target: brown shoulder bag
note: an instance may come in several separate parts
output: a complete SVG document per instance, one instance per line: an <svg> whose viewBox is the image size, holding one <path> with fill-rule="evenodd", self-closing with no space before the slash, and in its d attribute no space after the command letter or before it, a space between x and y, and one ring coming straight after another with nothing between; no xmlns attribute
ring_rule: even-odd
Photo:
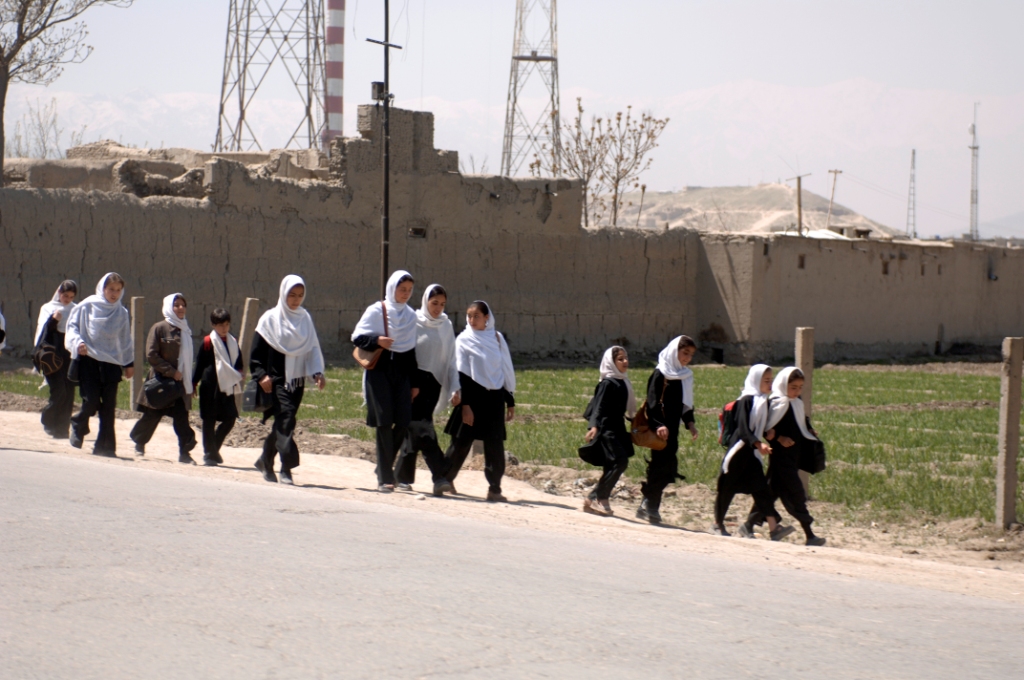
<svg viewBox="0 0 1024 680"><path fill-rule="evenodd" d="M353 351L353 356L357 363L365 370L372 370L376 365L383 351L382 346L373 351L366 350L356 346ZM388 336L388 323L386 306L384 302L381 302L384 324L384 336Z"/></svg>
<svg viewBox="0 0 1024 680"><path fill-rule="evenodd" d="M651 429L647 413L647 401L645 400L636 413L633 419L631 429L631 437L634 445L658 451L663 450L667 445L667 441L657 436L656 431ZM664 396L668 381L666 378L663 383L663 387L659 403L663 403Z"/></svg>

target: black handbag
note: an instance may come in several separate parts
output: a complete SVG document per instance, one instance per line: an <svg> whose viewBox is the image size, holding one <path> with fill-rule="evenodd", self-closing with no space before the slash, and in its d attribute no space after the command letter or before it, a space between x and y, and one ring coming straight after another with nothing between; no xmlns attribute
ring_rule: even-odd
<svg viewBox="0 0 1024 680"><path fill-rule="evenodd" d="M185 394L183 382L168 378L158 374L144 382L143 391L146 401L152 409L160 410L168 407Z"/></svg>
<svg viewBox="0 0 1024 680"><path fill-rule="evenodd" d="M64 359L59 353L54 345L41 341L36 347L32 356L32 362L35 368L45 376L53 375L59 371L64 365Z"/></svg>
<svg viewBox="0 0 1024 680"><path fill-rule="evenodd" d="M263 413L272 407L273 398L272 394L264 392L257 380L253 379L247 383L242 396L242 412L250 412Z"/></svg>

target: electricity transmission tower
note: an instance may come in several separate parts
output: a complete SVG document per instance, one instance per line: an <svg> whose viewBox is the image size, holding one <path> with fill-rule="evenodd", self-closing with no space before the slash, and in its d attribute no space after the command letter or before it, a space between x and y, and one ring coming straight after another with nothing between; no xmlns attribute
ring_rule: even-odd
<svg viewBox="0 0 1024 680"><path fill-rule="evenodd" d="M910 179L909 187L906 232L907 237L917 238L916 223L916 182L915 177L916 149L914 149L911 156Z"/></svg>
<svg viewBox="0 0 1024 680"><path fill-rule="evenodd" d="M326 134L327 60L325 0L230 0L217 135L213 147L214 151L246 151L263 148L256 131L260 126L250 117L251 106L262 86L269 86L268 76L282 69L293 87L302 107L293 128L286 130L288 136L284 147L318 148ZM340 97L331 97L335 101L340 108ZM329 14L343 16L343 11Z"/></svg>
<svg viewBox="0 0 1024 680"><path fill-rule="evenodd" d="M972 153L971 174L970 217L970 239L973 241L978 241L980 237L978 225L978 160L979 148L976 129L977 111L979 103L975 103L974 110L974 121L968 130L972 136L972 143L970 149Z"/></svg>
<svg viewBox="0 0 1024 680"><path fill-rule="evenodd" d="M531 162L534 156L539 157L550 153L550 160L554 174L558 174L561 156L557 48L557 0L517 0L514 41L507 104L501 167L501 175L512 176L519 171L524 161ZM545 102L542 112L531 115L523 108L524 89L533 75L543 81Z"/></svg>

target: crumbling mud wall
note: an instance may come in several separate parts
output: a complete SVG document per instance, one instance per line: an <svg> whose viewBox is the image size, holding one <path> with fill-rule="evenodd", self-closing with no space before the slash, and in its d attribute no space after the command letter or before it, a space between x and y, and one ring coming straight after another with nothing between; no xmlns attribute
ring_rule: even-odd
<svg viewBox="0 0 1024 680"><path fill-rule="evenodd" d="M825 360L926 354L958 344L996 345L1003 335L1024 335L1024 249L963 244L857 240L825 241L785 236L716 235L687 230L581 229L581 189L572 181L461 175L456 153L434 149L431 114L396 110L392 118L391 267L411 270L421 292L428 283L441 282L450 291L449 312L460 329L466 304L477 298L490 302L514 352L528 356L591 357L615 341L650 359L674 334L694 334L707 354L732 363L791 357L794 325L815 326L818 357ZM189 322L197 336L208 331L211 308L226 305L239 325L243 299L256 296L265 308L275 303L279 281L288 273L302 274L309 286L307 301L327 354L342 360L349 352L348 337L363 309L379 295L381 163L378 110L361 106L358 124L360 137L334 141L330 153L287 151L217 155L184 149L138 150L103 142L72 150L67 161L9 161L0 195L0 292L13 352L28 352L37 313L63 277L79 280L86 296L105 271L119 271L128 281L127 296L145 295L146 324L157 320L163 295L180 291L189 301Z"/></svg>

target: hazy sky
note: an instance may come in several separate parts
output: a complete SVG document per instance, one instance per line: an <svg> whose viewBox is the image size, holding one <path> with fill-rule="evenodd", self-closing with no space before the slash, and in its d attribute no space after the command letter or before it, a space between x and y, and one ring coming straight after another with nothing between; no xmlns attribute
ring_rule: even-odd
<svg viewBox="0 0 1024 680"><path fill-rule="evenodd" d="M606 114L630 105L671 119L645 181L652 189L753 184L810 172L806 188L827 196L830 168L842 169L835 200L890 226L904 227L910 150L917 148L919 233L961 234L967 227L970 173L969 128L974 102L980 100L980 213L983 224L1014 216L1024 225L1024 53L1022 1L813 1L563 0L559 5L559 65L563 111L572 111L579 96L588 112ZM87 125L86 140L102 136L139 144L209 148L215 134L228 0L138 0L130 10L97 9L86 16L95 51L85 64L69 66L62 78L48 89L15 85L9 94L8 126L24 111L26 100L57 98L65 127ZM392 0L393 40L406 47L393 58L392 78L397 107L431 110L436 114L436 144L498 169L513 33L515 0ZM354 132L355 106L369 100L369 82L382 76L381 49L364 41L383 34L383 0L348 0L346 42L346 135ZM286 81L270 82L258 111L266 146L282 143L295 109Z"/></svg>

